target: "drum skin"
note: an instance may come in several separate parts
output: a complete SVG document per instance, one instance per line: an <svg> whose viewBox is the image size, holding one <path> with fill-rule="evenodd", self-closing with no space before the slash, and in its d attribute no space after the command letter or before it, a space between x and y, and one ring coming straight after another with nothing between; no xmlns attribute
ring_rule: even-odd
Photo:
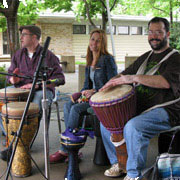
<svg viewBox="0 0 180 180"><path fill-rule="evenodd" d="M90 104L99 120L103 125L105 128L111 132L111 136L112 142L119 142L124 139L123 138L123 129L128 120L135 116L136 114L136 100L134 88L130 85L120 85L113 87L100 92L98 92L92 96L90 100ZM117 156L119 164L119 167L126 171L127 152L126 148L126 144L125 143L120 146L116 147Z"/></svg>
<svg viewBox="0 0 180 180"><path fill-rule="evenodd" d="M2 107L5 103L5 99L6 97L7 102L16 101L26 101L29 94L30 90L26 89L16 88L2 88L4 89L0 89L0 113L2 110L1 111Z"/></svg>
<svg viewBox="0 0 180 180"><path fill-rule="evenodd" d="M34 103L30 103L29 109L26 117L27 117L23 126L22 131L21 137L19 140L14 157L12 164L12 172L14 176L19 177L25 177L30 175L31 173L32 166L31 165L31 160L28 154L29 152L29 147L34 135L37 130L38 126L38 120L39 110L38 105ZM19 127L26 103L27 102L12 102L7 104L7 109L5 104L4 106L3 104L2 110L2 114L3 124L8 135L10 142L12 141L14 137L14 136L10 134L13 132L18 132L16 131L20 128ZM9 123L6 126L5 120L6 122L6 115L8 118ZM8 128L8 133L7 131Z"/></svg>

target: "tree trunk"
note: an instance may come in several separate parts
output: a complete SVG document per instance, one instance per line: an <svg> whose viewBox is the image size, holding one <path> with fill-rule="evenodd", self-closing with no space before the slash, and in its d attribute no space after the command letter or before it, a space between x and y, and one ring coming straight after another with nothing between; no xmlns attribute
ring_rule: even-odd
<svg viewBox="0 0 180 180"><path fill-rule="evenodd" d="M16 51L17 50L20 48L19 41L19 34L18 29L17 16L13 17L6 17L7 22L8 38L9 45L11 56L11 58Z"/></svg>
<svg viewBox="0 0 180 180"><path fill-rule="evenodd" d="M105 32L106 30L106 26L108 21L107 14L107 13L103 11L102 14L102 28Z"/></svg>

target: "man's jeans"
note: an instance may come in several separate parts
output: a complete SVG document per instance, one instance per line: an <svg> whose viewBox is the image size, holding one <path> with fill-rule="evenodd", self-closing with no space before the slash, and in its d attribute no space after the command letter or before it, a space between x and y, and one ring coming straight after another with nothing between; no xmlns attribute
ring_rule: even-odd
<svg viewBox="0 0 180 180"><path fill-rule="evenodd" d="M140 177L141 175L141 171L144 167L145 169L147 155L147 151L150 139L161 132L167 130L171 128L169 121L169 117L167 112L166 112L164 108L157 108L155 109L150 111L146 113L138 115L127 122L124 129L124 138L125 138L128 155L127 166L127 172L128 176L133 178Z"/></svg>
<svg viewBox="0 0 180 180"><path fill-rule="evenodd" d="M116 152L115 147L112 143L110 139L111 134L110 131L107 130L102 124L101 122L100 124L101 132L103 143L105 147L106 152L111 165L116 164L114 163L118 163Z"/></svg>

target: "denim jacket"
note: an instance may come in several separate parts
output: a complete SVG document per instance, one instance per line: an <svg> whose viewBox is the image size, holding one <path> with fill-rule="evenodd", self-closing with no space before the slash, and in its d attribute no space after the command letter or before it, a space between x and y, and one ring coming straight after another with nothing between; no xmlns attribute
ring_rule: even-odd
<svg viewBox="0 0 180 180"><path fill-rule="evenodd" d="M110 55L101 55L95 67L94 79L95 83L95 87L96 91L97 91L105 85L110 79L116 75L117 75L117 67L114 58ZM93 84L90 78L90 68L88 65L85 70L85 79L84 86L81 91L94 88L93 87Z"/></svg>

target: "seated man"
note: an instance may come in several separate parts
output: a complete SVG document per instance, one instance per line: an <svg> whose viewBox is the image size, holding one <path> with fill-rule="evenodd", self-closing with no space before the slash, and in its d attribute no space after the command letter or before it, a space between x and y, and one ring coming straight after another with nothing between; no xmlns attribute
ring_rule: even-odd
<svg viewBox="0 0 180 180"><path fill-rule="evenodd" d="M148 22L148 40L151 47L152 51L147 52L138 58L133 64L120 74L106 84L100 91L110 87L122 84L132 84L136 85L137 107L137 116L129 120L125 126L123 132L126 143L128 156L126 168L127 172L127 176L123 180L132 180L141 179L142 175L141 173L146 164L147 152L150 139L163 131L168 130L172 127L180 124L180 102L178 99L180 95L180 55L177 51L173 50L169 47L169 38L170 34L169 29L169 22L165 18L155 17Z"/></svg>
<svg viewBox="0 0 180 180"><path fill-rule="evenodd" d="M43 47L41 46L40 46L39 42L41 34L41 29L37 26L32 25L29 25L25 26L21 26L19 29L21 34L20 35L21 46L22 48L15 53L12 59L11 64L8 70L8 73L13 73L18 75L29 76L33 78L33 76L39 61ZM46 95L50 105L54 96L55 88L55 86L64 85L65 83L65 78L61 68L59 64L59 60L51 51L47 50L47 52L46 56L44 60L45 63L48 68L47 77L48 80L53 79L55 79L55 83L50 83L52 84L47 85L47 88ZM9 83L13 84L15 87L19 87L23 89L31 89L32 85L32 79L27 79L11 76L9 76L8 79ZM39 105L40 113L40 119L42 115L41 99L42 101L43 95L42 86L40 85L36 85L35 90L36 88L33 98L32 102L33 102ZM2 159L6 159L4 151L3 150L3 155L1 152L1 157Z"/></svg>

